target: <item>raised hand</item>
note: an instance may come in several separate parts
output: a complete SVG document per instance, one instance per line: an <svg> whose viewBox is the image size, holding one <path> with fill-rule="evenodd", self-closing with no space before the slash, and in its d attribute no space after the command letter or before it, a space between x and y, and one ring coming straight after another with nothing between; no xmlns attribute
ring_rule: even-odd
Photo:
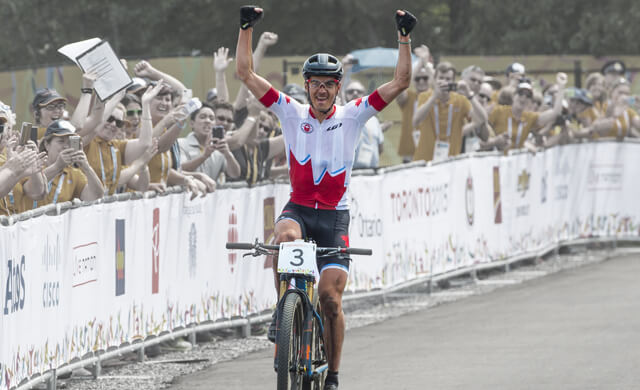
<svg viewBox="0 0 640 390"><path fill-rule="evenodd" d="M157 96L162 89L164 85L163 84L163 79L159 80L155 86L149 86L143 95L141 99L143 107L148 106L153 99Z"/></svg>
<svg viewBox="0 0 640 390"><path fill-rule="evenodd" d="M421 46L415 47L413 51L415 55L421 59L422 59L425 64L430 61L430 57L431 57L429 48L426 45L422 44Z"/></svg>
<svg viewBox="0 0 640 390"><path fill-rule="evenodd" d="M139 77L144 77L148 78L153 79L156 73L156 69L152 67L150 63L144 60L142 60L135 65L134 70L134 74Z"/></svg>
<svg viewBox="0 0 640 390"><path fill-rule="evenodd" d="M278 39L278 35L272 32L263 32L260 37L258 45L259 44L263 43L262 44L267 47L271 46L277 43Z"/></svg>
<svg viewBox="0 0 640 390"><path fill-rule="evenodd" d="M568 79L568 77L566 73L560 72L556 74L556 82L558 86L563 88L566 86Z"/></svg>
<svg viewBox="0 0 640 390"><path fill-rule="evenodd" d="M253 26L263 17L264 13L263 9L255 6L243 6L240 10L240 25L241 29L245 30Z"/></svg>
<svg viewBox="0 0 640 390"><path fill-rule="evenodd" d="M97 75L93 73L84 73L82 76L82 88L85 89L93 89L95 81L97 77Z"/></svg>
<svg viewBox="0 0 640 390"><path fill-rule="evenodd" d="M408 36L417 23L417 18L408 11L404 10L397 10L395 16L397 28L402 36Z"/></svg>
<svg viewBox="0 0 640 390"><path fill-rule="evenodd" d="M91 169L88 162L87 158L85 154L82 150L77 150L79 151L72 151L70 154L70 158L72 163L81 168L84 170ZM69 150L73 150L71 149L66 149Z"/></svg>
<svg viewBox="0 0 640 390"><path fill-rule="evenodd" d="M221 72L225 71L229 64L233 59L228 57L229 49L221 46L218 50L213 53L213 65L215 72Z"/></svg>

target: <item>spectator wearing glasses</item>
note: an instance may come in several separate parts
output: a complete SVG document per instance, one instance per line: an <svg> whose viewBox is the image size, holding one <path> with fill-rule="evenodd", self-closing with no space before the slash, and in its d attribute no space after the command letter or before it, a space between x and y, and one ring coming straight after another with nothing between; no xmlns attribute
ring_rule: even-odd
<svg viewBox="0 0 640 390"><path fill-rule="evenodd" d="M463 82L467 85L473 94L478 94L483 81L482 81L485 75L485 73L483 69L476 65L470 65L462 71L461 75L461 79L458 84L458 88Z"/></svg>
<svg viewBox="0 0 640 390"><path fill-rule="evenodd" d="M495 135L487 141L483 148L491 148L495 147L502 151L511 148L518 149L523 147L528 136L532 132L554 122L559 115L561 115L563 99L555 99L553 108L542 112L537 112L527 111L527 107L529 107L533 98L533 89L530 83L526 82L521 82L517 87L513 96L513 105L499 105L495 107L489 115L488 122ZM567 76L563 73L557 73L556 80L558 87L558 96L564 96L564 88L567 82Z"/></svg>
<svg viewBox="0 0 640 390"><path fill-rule="evenodd" d="M32 107L36 126L38 126L38 140L42 139L47 128L52 122L59 119L63 119L63 114L66 108L67 99L63 97L54 89L45 88L37 91L32 102Z"/></svg>
<svg viewBox="0 0 640 390"><path fill-rule="evenodd" d="M416 90L408 89L402 92L397 98L397 102L402 112L401 133L397 153L402 159L403 163L411 162L420 136L420 130L413 126L413 116L418 104L418 95L429 91L431 86L431 80L433 76L433 66L430 60L430 51L426 45L422 45L413 49L414 53L419 59L413 67L412 75L413 85Z"/></svg>
<svg viewBox="0 0 640 390"><path fill-rule="evenodd" d="M605 86L605 79L603 75L599 73L592 73L587 76L585 83L585 89L590 93L593 100L593 104L592 109L594 111L594 115L599 118L604 117L606 113L607 99L607 94Z"/></svg>
<svg viewBox="0 0 640 390"><path fill-rule="evenodd" d="M74 126L66 120L56 120L49 125L40 144L40 151L47 154L47 167L43 170L47 180L46 195L42 198L33 198L18 184L13 190L17 210L21 212L50 204L54 204L79 199L83 201L90 201L98 199L103 196L102 183L89 164L83 151L70 148L70 137L76 135Z"/></svg>
<svg viewBox="0 0 640 390"><path fill-rule="evenodd" d="M224 138L224 130L222 133L222 138L213 137L212 131L215 121L215 115L212 107L205 103L200 109L190 115L192 132L187 137L178 139L178 141L181 151L181 166L184 171L196 171L204 173L212 179L217 181L222 172L232 178L237 178L240 174L240 167L230 150Z"/></svg>
<svg viewBox="0 0 640 390"><path fill-rule="evenodd" d="M435 161L441 161L449 157L460 154L462 150L462 129L465 122L472 122L476 128L486 122L487 114L468 87L459 93L453 91L457 89L455 81L455 69L450 62L440 62L436 68L433 93L424 93L419 96L418 107L413 116L413 126L420 128L420 139L414 155L414 160Z"/></svg>
<svg viewBox="0 0 640 390"><path fill-rule="evenodd" d="M360 136L356 148L353 165L353 169L358 169L377 168L379 165L379 157L383 150L384 137L380 123L375 115L366 121L360 132ZM357 81L351 81L347 86L345 91L346 103L365 96L367 91L361 83Z"/></svg>
<svg viewBox="0 0 640 390"><path fill-rule="evenodd" d="M124 118L126 109L122 104L118 104L108 117L92 131L83 136L84 150L90 165L98 175L103 185L105 195L113 195L119 187L127 183L119 180L124 168L143 156L145 152L153 146L151 117L142 117L139 138L128 140L115 139L118 130L123 128L125 122ZM143 112L149 112L149 105L163 86L159 84L147 90L143 96L142 101ZM131 182L132 187L136 185Z"/></svg>
<svg viewBox="0 0 640 390"><path fill-rule="evenodd" d="M472 121L464 125L463 130L463 153L468 153L480 150L482 140L487 140L490 135L488 128L485 123L478 125ZM487 113L491 112L494 105L491 100L494 90L491 84L486 82L482 82L475 96L478 102Z"/></svg>
<svg viewBox="0 0 640 390"><path fill-rule="evenodd" d="M636 98L630 94L630 83L625 77L620 77L616 80L611 82L609 96L609 104L607 108L607 116L613 119L614 123L608 126L608 129L599 129L598 134L603 137L614 137L621 140L627 137L640 137L640 117L633 108Z"/></svg>
<svg viewBox="0 0 640 390"><path fill-rule="evenodd" d="M125 108L125 125L124 127L125 139L134 139L138 137L139 130L140 124L140 119L142 115L142 107L141 102L137 95L133 94L128 94L120 101Z"/></svg>
<svg viewBox="0 0 640 390"><path fill-rule="evenodd" d="M626 67L623 61L617 60L611 60L602 65L601 72L604 77L604 85L606 89L611 90L613 86L613 84L617 84L620 78L625 78Z"/></svg>

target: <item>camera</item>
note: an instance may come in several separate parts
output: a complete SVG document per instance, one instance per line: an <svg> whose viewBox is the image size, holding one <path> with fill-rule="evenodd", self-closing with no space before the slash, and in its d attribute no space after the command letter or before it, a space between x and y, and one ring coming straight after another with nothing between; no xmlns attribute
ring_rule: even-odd
<svg viewBox="0 0 640 390"><path fill-rule="evenodd" d="M79 151L80 149L80 143L81 137L77 135L73 135L69 137L69 140L70 148L76 151Z"/></svg>
<svg viewBox="0 0 640 390"><path fill-rule="evenodd" d="M457 83L449 83L448 86L448 91L453 92L457 91Z"/></svg>
<svg viewBox="0 0 640 390"><path fill-rule="evenodd" d="M212 128L212 138L217 139L222 139L224 136L224 128L223 126L217 125Z"/></svg>

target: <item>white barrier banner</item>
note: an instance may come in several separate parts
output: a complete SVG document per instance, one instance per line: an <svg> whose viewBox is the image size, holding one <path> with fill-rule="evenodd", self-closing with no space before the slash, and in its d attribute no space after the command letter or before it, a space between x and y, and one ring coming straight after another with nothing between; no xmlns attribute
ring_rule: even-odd
<svg viewBox="0 0 640 390"><path fill-rule="evenodd" d="M252 188L226 189L192 201L186 193L72 209L59 216L43 216L0 228L0 390L5 390L30 377L95 352L196 324L255 313L274 307L276 297L270 257L242 257L242 251L226 251L225 242L273 241L274 223L289 198L289 185L271 184ZM351 187L350 246L374 249L373 257L353 256L347 290L358 291L386 288L423 276L434 275L522 255L533 254L567 240L594 237L638 238L640 231L639 175L640 171L640 144L611 142L560 146L535 155L525 154L463 158L431 166L405 169L372 176L353 177Z"/></svg>

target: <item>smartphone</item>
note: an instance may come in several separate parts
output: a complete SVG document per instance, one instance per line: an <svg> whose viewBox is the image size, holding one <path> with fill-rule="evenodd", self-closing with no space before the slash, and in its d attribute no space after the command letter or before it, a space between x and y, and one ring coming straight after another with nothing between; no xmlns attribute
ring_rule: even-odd
<svg viewBox="0 0 640 390"><path fill-rule="evenodd" d="M70 147L72 149L76 151L79 151L80 149L80 143L81 137L77 135L73 135L69 137Z"/></svg>
<svg viewBox="0 0 640 390"><path fill-rule="evenodd" d="M219 125L212 127L212 138L218 139L222 139L224 136L224 127Z"/></svg>
<svg viewBox="0 0 640 390"><path fill-rule="evenodd" d="M31 134L32 124L28 122L23 122L21 128L20 145L26 145L29 140L31 136Z"/></svg>
<svg viewBox="0 0 640 390"><path fill-rule="evenodd" d="M37 126L33 126L31 127L30 136L30 140L34 142L37 146L38 144L38 128Z"/></svg>
<svg viewBox="0 0 640 390"><path fill-rule="evenodd" d="M455 91L453 92L457 91L457 83L449 83L448 86L448 90L451 91Z"/></svg>

